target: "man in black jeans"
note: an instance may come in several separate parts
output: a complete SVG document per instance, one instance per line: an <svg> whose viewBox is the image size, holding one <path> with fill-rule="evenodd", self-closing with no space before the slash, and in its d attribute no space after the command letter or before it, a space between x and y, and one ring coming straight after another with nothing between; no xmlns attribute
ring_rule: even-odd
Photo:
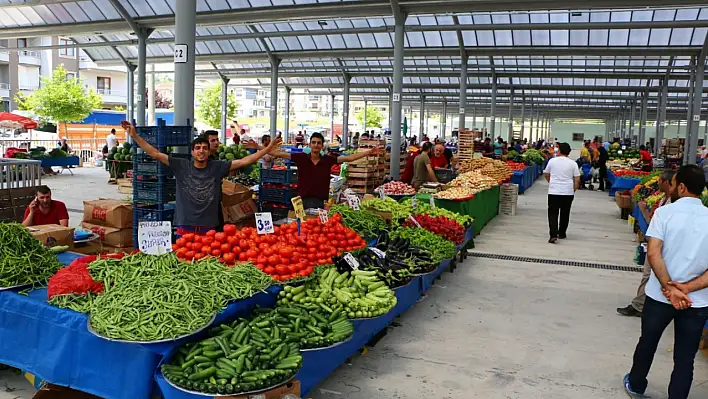
<svg viewBox="0 0 708 399"><path fill-rule="evenodd" d="M565 239L570 217L570 211L575 191L580 187L580 175L577 163L568 158L571 150L569 143L559 143L559 156L550 159L544 171L544 176L549 183L548 196L548 216L550 237L548 243L554 243L559 239ZM559 213L560 215L560 226L559 223Z"/></svg>
<svg viewBox="0 0 708 399"><path fill-rule="evenodd" d="M631 372L624 377L623 385L628 394L635 397L643 397L648 384L647 377L662 334L668 325L673 321L675 334L673 351L674 367L668 389L669 399L688 399L693 378L694 362L704 326L708 318L708 233L708 207L703 206L700 199L705 183L702 170L697 165L687 165L680 168L674 177L674 186L680 196L676 202L656 209L647 232L648 242L647 258L653 271L645 288L646 296L642 317L641 336L635 350Z"/></svg>
<svg viewBox="0 0 708 399"><path fill-rule="evenodd" d="M606 149L600 143L598 149L599 155L598 159L597 164L599 171L599 186L598 191L605 191L605 183L607 179L608 174L607 173L607 162L609 159L609 155Z"/></svg>

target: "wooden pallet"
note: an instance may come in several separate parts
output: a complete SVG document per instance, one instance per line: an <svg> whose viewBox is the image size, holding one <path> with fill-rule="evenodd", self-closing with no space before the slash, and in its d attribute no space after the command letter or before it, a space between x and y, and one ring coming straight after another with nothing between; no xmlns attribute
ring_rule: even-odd
<svg viewBox="0 0 708 399"><path fill-rule="evenodd" d="M349 171L348 174L348 179L366 179L383 178L385 169L382 168L381 170L372 171L364 172L355 172Z"/></svg>

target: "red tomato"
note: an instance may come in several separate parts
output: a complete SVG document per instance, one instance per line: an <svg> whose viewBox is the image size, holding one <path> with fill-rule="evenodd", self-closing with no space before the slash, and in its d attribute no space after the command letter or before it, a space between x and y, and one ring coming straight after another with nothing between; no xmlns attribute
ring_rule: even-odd
<svg viewBox="0 0 708 399"><path fill-rule="evenodd" d="M256 259L258 255L258 252L254 249L250 249L246 251L246 255L248 259Z"/></svg>
<svg viewBox="0 0 708 399"><path fill-rule="evenodd" d="M235 225L231 224L225 224L223 228L223 232L228 236L233 236L237 231L237 229Z"/></svg>
<svg viewBox="0 0 708 399"><path fill-rule="evenodd" d="M245 250L249 248L250 246L250 241L246 240L241 240L239 244L239 247L243 250Z"/></svg>
<svg viewBox="0 0 708 399"><path fill-rule="evenodd" d="M184 241L190 242L194 241L195 235L194 233L188 233L181 236L186 240Z"/></svg>
<svg viewBox="0 0 708 399"><path fill-rule="evenodd" d="M265 266L262 264L258 263L254 265L256 266L255 267L260 270L263 270Z"/></svg>
<svg viewBox="0 0 708 399"><path fill-rule="evenodd" d="M234 246L231 250L231 252L238 256L238 254L242 252L242 251L239 246Z"/></svg>
<svg viewBox="0 0 708 399"><path fill-rule="evenodd" d="M216 241L221 243L226 242L226 234L221 232L219 232L214 235L215 242Z"/></svg>
<svg viewBox="0 0 708 399"><path fill-rule="evenodd" d="M222 251L219 249L214 249L211 251L211 255L215 257L220 257L222 255Z"/></svg>
<svg viewBox="0 0 708 399"><path fill-rule="evenodd" d="M172 251L175 252L180 248L177 244L172 244L171 247L172 247Z"/></svg>
<svg viewBox="0 0 708 399"><path fill-rule="evenodd" d="M212 229L213 230L209 230L206 234L207 237L211 237L215 236L216 232L216 231Z"/></svg>
<svg viewBox="0 0 708 399"><path fill-rule="evenodd" d="M178 247L184 247L187 242L186 239L182 238L180 238L175 241L175 242Z"/></svg>
<svg viewBox="0 0 708 399"><path fill-rule="evenodd" d="M231 245L227 243L225 243L221 245L220 250L223 252L221 253L226 253L231 251Z"/></svg>
<svg viewBox="0 0 708 399"><path fill-rule="evenodd" d="M184 255L184 259L191 260L194 258L195 254L195 252L193 251L187 251Z"/></svg>
<svg viewBox="0 0 708 399"><path fill-rule="evenodd" d="M307 259L311 262L313 262L317 260L317 255L315 253L311 253L307 255Z"/></svg>
<svg viewBox="0 0 708 399"><path fill-rule="evenodd" d="M197 260L201 259L206 255L202 253L197 253L194 255L194 259Z"/></svg>
<svg viewBox="0 0 708 399"><path fill-rule="evenodd" d="M268 248L269 246L270 245L266 242L261 242L258 244L258 248L261 250L264 250Z"/></svg>
<svg viewBox="0 0 708 399"><path fill-rule="evenodd" d="M288 259L293 257L293 248L289 246L287 247L281 247L279 251L280 256Z"/></svg>
<svg viewBox="0 0 708 399"><path fill-rule="evenodd" d="M236 237L230 236L228 237L227 238L227 243L232 246L237 245L239 240Z"/></svg>
<svg viewBox="0 0 708 399"><path fill-rule="evenodd" d="M271 266L275 266L279 264L280 262L280 257L276 255L271 255L273 256L268 257L268 262Z"/></svg>
<svg viewBox="0 0 708 399"><path fill-rule="evenodd" d="M202 254L209 254L211 252L211 248L210 247L205 245L204 247L203 245L200 251Z"/></svg>
<svg viewBox="0 0 708 399"><path fill-rule="evenodd" d="M202 244L209 245L213 242L214 242L214 240L213 236L206 236L202 238Z"/></svg>
<svg viewBox="0 0 708 399"><path fill-rule="evenodd" d="M335 239L330 242L331 246L332 246L336 248L339 246L339 241Z"/></svg>
<svg viewBox="0 0 708 399"><path fill-rule="evenodd" d="M230 264L234 263L236 258L234 254L229 252L225 252L223 255L224 262L228 263L226 264Z"/></svg>
<svg viewBox="0 0 708 399"><path fill-rule="evenodd" d="M247 256L245 252L241 252L238 257L239 261L245 261L247 260Z"/></svg>
<svg viewBox="0 0 708 399"><path fill-rule="evenodd" d="M297 267L294 265L288 265L287 267L289 272L292 273L298 272L297 271Z"/></svg>
<svg viewBox="0 0 708 399"><path fill-rule="evenodd" d="M275 266L275 270L277 274L281 275L285 275L289 273L289 272L288 268L284 265L280 264L280 265Z"/></svg>
<svg viewBox="0 0 708 399"><path fill-rule="evenodd" d="M221 243L215 241L211 243L210 244L211 249L220 249L221 247Z"/></svg>
<svg viewBox="0 0 708 399"><path fill-rule="evenodd" d="M266 273L271 275L275 273L275 268L271 266L267 266L262 270Z"/></svg>
<svg viewBox="0 0 708 399"><path fill-rule="evenodd" d="M268 262L268 256L264 255L266 254L260 254L257 259L257 263L267 264Z"/></svg>
<svg viewBox="0 0 708 399"><path fill-rule="evenodd" d="M306 270L299 270L298 275L304 277L309 275L308 271Z"/></svg>
<svg viewBox="0 0 708 399"><path fill-rule="evenodd" d="M308 275L312 273L314 270L315 269L311 266L309 266L306 268Z"/></svg>

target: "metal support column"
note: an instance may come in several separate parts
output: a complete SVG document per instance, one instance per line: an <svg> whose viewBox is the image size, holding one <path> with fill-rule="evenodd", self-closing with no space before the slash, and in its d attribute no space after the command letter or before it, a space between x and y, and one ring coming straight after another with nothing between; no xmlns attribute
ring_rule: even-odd
<svg viewBox="0 0 708 399"><path fill-rule="evenodd" d="M147 56L146 51L147 39L153 30L141 29L137 32L135 32L138 37L138 59L137 78L138 84L136 96L137 108L137 116L136 118L138 127L146 125L145 121L146 117L146 96L147 90L146 86L147 64Z"/></svg>
<svg viewBox="0 0 708 399"><path fill-rule="evenodd" d="M524 133L525 115L525 103L526 101L522 91L521 113L520 124L520 137L523 142L524 137ZM531 141L530 139L529 142Z"/></svg>
<svg viewBox="0 0 708 399"><path fill-rule="evenodd" d="M447 112L447 102L444 98L442 106L441 121L441 130L440 128L442 140L444 141L446 137Z"/></svg>
<svg viewBox="0 0 708 399"><path fill-rule="evenodd" d="M419 125L418 140L419 143L422 143L423 139L423 137L425 134L425 118L426 120L425 111L425 97L421 95L420 100Z"/></svg>
<svg viewBox="0 0 708 399"><path fill-rule="evenodd" d="M292 89L286 85L285 90L284 118L283 142L286 144L289 142L289 135L290 127L289 129L290 117L290 97Z"/></svg>
<svg viewBox="0 0 708 399"><path fill-rule="evenodd" d="M536 111L536 129L535 127L536 135L536 139L539 140L543 137L544 139L545 137L546 136L542 136L542 133L540 129L540 123L541 115L540 110L537 106Z"/></svg>
<svg viewBox="0 0 708 399"><path fill-rule="evenodd" d="M330 140L334 140L334 135L335 115L335 95L331 95L331 104L330 125Z"/></svg>
<svg viewBox="0 0 708 399"><path fill-rule="evenodd" d="M226 133L228 118L228 87L229 79L223 75L221 75L221 131L219 136L221 143L226 143Z"/></svg>
<svg viewBox="0 0 708 399"><path fill-rule="evenodd" d="M148 118L146 122L149 125L156 125L155 109L156 105L155 92L155 83L154 64L150 64L149 68L151 73L148 74L147 79L148 93L147 98L147 102Z"/></svg>
<svg viewBox="0 0 708 399"><path fill-rule="evenodd" d="M663 141L666 122L666 107L668 96L668 79L664 78L666 79L662 79L662 84L659 98L660 97L657 110L657 125L656 127L657 131L655 143L655 153L659 154L661 150L661 146Z"/></svg>
<svg viewBox="0 0 708 399"><path fill-rule="evenodd" d="M627 110L626 106L622 108L622 116L620 130L620 135L623 141L627 138Z"/></svg>
<svg viewBox="0 0 708 399"><path fill-rule="evenodd" d="M472 126L473 128L477 127L476 122L476 109L473 105L471 108L472 110L472 117L473 121L472 122Z"/></svg>
<svg viewBox="0 0 708 399"><path fill-rule="evenodd" d="M487 121L487 111L485 110L483 110L483 130L485 131L486 135L487 136L488 136Z"/></svg>
<svg viewBox="0 0 708 399"><path fill-rule="evenodd" d="M179 83L174 86L174 124L180 126L188 124L194 126L194 101L195 79L195 41L197 0L181 0L176 3L175 14L175 66L174 81ZM177 148L181 152L186 153L188 148Z"/></svg>
<svg viewBox="0 0 708 399"><path fill-rule="evenodd" d="M496 139L496 103L498 87L497 84L497 78L495 73L493 71L492 76L492 91L491 104L490 115L491 127L490 136L492 137L492 141Z"/></svg>
<svg viewBox="0 0 708 399"><path fill-rule="evenodd" d="M687 158L685 164L696 164L696 155L698 148L698 141L700 120L700 116L702 104L703 85L705 72L706 50L706 44L704 48L697 60L696 65L694 81L692 112L692 119L687 122L688 133L685 151Z"/></svg>
<svg viewBox="0 0 708 399"><path fill-rule="evenodd" d="M271 140L275 139L277 135L277 127L278 93L278 82L279 80L278 76L280 60L272 56L270 61L271 65L271 87L270 110L270 134Z"/></svg>
<svg viewBox="0 0 708 399"><path fill-rule="evenodd" d="M394 102L393 100L394 90L393 86L389 86L389 107L388 120L389 128L392 132L392 123L393 119L392 118L393 114Z"/></svg>
<svg viewBox="0 0 708 399"><path fill-rule="evenodd" d="M641 108L639 129L639 133L638 144L641 145L645 144L646 140L646 134L648 106L648 91L645 91L642 96Z"/></svg>
<svg viewBox="0 0 708 399"><path fill-rule="evenodd" d="M344 90L343 97L344 95L343 104L343 111L342 138L342 142L345 149L349 148L349 133L348 129L349 117L350 86L350 77L347 75L345 75L344 84Z"/></svg>
<svg viewBox="0 0 708 399"><path fill-rule="evenodd" d="M366 99L364 100L363 125L363 132L366 132L367 126L367 115L368 109L367 111L368 106L368 103ZM390 130L390 125L389 128Z"/></svg>
<svg viewBox="0 0 708 399"><path fill-rule="evenodd" d="M464 130L466 125L466 115L467 93L467 87L468 75L467 71L468 61L468 57L464 53L461 60L460 82L459 101L459 115L458 132Z"/></svg>
<svg viewBox="0 0 708 399"><path fill-rule="evenodd" d="M132 123L135 116L134 109L134 102L133 98L134 94L134 77L137 66L133 64L127 64L126 92L126 120Z"/></svg>
<svg viewBox="0 0 708 399"><path fill-rule="evenodd" d="M507 139L510 143L513 137L513 117L514 95L514 91L512 88L510 91L509 107L508 112L508 135Z"/></svg>
<svg viewBox="0 0 708 399"><path fill-rule="evenodd" d="M530 104L530 116L529 137L529 142L532 143L536 141L537 141L534 137L534 128L533 130L534 124L534 114L533 99L531 99Z"/></svg>
<svg viewBox="0 0 708 399"><path fill-rule="evenodd" d="M393 106L393 110L390 127L391 133L390 177L394 180L400 180L400 159L402 112L402 104L401 100L403 81L403 71L404 67L403 63L404 49L404 27L406 16L399 10L397 3L393 7L394 21L395 21L394 30L394 46L393 75L392 79L393 87L391 99Z"/></svg>
<svg viewBox="0 0 708 399"><path fill-rule="evenodd" d="M630 121L628 131L628 136L631 142L635 141L634 140L634 127L636 116L636 103L637 105L636 99L632 100L630 104L631 108L630 113Z"/></svg>

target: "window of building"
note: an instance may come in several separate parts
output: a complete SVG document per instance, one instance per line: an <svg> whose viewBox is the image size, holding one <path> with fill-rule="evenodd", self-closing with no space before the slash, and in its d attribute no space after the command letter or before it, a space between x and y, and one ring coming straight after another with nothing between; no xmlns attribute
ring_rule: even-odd
<svg viewBox="0 0 708 399"><path fill-rule="evenodd" d="M17 47L20 48L24 48L28 47L28 39L24 38L21 38L17 39Z"/></svg>
<svg viewBox="0 0 708 399"><path fill-rule="evenodd" d="M97 83L96 87L100 92L105 93L110 92L111 88L111 78L109 77L97 77Z"/></svg>
<svg viewBox="0 0 708 399"><path fill-rule="evenodd" d="M75 48L66 47L64 48L60 48L59 51L59 55L62 56L72 57L75 56ZM59 45L62 45L67 46L73 44L71 40L65 39L59 39Z"/></svg>
<svg viewBox="0 0 708 399"><path fill-rule="evenodd" d="M67 80L76 79L76 73L72 72L67 72L66 74L66 78Z"/></svg>
<svg viewBox="0 0 708 399"><path fill-rule="evenodd" d="M572 141L584 141L584 133L573 133L572 136Z"/></svg>

